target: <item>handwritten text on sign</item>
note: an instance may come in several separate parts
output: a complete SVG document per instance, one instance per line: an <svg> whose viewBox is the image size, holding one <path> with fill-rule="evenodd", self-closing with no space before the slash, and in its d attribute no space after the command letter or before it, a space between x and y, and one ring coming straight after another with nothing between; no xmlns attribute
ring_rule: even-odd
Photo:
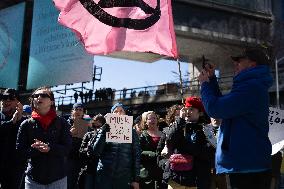
<svg viewBox="0 0 284 189"><path fill-rule="evenodd" d="M132 132L133 118L132 116L122 115L112 114L108 113L110 114L106 114L105 119L106 117L106 123L109 124L110 128L110 132L107 132L106 135L106 142L128 143L132 143Z"/></svg>
<svg viewBox="0 0 284 189"><path fill-rule="evenodd" d="M271 107L269 109L269 119L268 117L269 125L269 138L272 144L272 155L276 153L283 148L284 144L284 112L283 110Z"/></svg>

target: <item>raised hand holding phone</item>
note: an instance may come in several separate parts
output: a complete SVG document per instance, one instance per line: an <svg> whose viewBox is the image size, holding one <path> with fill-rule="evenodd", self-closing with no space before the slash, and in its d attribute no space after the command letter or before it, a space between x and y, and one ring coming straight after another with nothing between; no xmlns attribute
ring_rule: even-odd
<svg viewBox="0 0 284 189"><path fill-rule="evenodd" d="M216 66L212 64L209 63L209 59L206 59L204 55L202 57L202 66L203 70L205 70L209 78L210 77L211 77L215 75L215 70Z"/></svg>

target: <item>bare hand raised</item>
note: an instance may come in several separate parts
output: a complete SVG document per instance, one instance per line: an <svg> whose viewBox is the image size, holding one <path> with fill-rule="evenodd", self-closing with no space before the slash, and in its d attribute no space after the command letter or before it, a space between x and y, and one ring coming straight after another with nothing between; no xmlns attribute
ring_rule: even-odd
<svg viewBox="0 0 284 189"><path fill-rule="evenodd" d="M13 115L13 119L12 117L13 124L16 124L16 122L21 120L22 118L23 110L23 106L19 101L17 104L15 113Z"/></svg>
<svg viewBox="0 0 284 189"><path fill-rule="evenodd" d="M204 70L206 71L209 78L215 75L215 72L216 66L211 64L205 64L205 66Z"/></svg>
<svg viewBox="0 0 284 189"><path fill-rule="evenodd" d="M209 77L207 72L205 72L207 71L203 69L199 75L198 78L201 84L204 82L209 82Z"/></svg>

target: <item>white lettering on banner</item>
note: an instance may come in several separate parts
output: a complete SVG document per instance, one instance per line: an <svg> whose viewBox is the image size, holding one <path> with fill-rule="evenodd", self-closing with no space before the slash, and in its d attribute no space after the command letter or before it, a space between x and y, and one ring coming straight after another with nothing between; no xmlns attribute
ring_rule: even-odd
<svg viewBox="0 0 284 189"><path fill-rule="evenodd" d="M284 110L279 109L271 107L269 109L269 119L268 117L269 125L269 138L272 144L272 155L276 153L281 150L284 146Z"/></svg>
<svg viewBox="0 0 284 189"><path fill-rule="evenodd" d="M110 128L110 132L107 132L106 135L106 142L128 143L132 143L132 133L133 117L131 116L124 115L120 115L108 113L105 117L106 119L106 123L109 124Z"/></svg>

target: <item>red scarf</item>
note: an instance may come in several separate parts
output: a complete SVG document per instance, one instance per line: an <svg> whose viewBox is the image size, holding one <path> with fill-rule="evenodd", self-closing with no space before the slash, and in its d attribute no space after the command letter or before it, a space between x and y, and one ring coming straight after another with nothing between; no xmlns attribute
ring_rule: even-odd
<svg viewBox="0 0 284 189"><path fill-rule="evenodd" d="M32 118L39 121L40 123L40 124L44 130L47 130L51 123L54 119L57 116L55 111L54 109L50 109L48 113L45 115L41 115L39 114L35 111L33 111L31 117L32 115Z"/></svg>

